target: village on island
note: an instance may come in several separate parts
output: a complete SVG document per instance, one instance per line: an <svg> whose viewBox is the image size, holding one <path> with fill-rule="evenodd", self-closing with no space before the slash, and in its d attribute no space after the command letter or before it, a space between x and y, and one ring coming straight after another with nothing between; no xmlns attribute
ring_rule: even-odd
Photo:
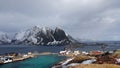
<svg viewBox="0 0 120 68"><path fill-rule="evenodd" d="M96 64L97 66L97 63L99 67L99 64L106 64L102 67L106 66L106 68L110 68L108 67L112 66L110 67L115 66L112 68L120 68L119 64L120 66L120 49L115 50L111 51L105 51L105 49L102 45L101 50L96 50L90 51L86 52L88 51L73 50L69 49L70 48L63 50L65 51L61 51L60 50L59 55L65 56L68 58L64 60L55 64L54 65L52 68L77 68L82 67L82 65ZM94 67L89 67L92 68L98 68L96 67L92 66ZM83 68L85 67L86 68L88 67L83 66Z"/></svg>
<svg viewBox="0 0 120 68"><path fill-rule="evenodd" d="M8 53L0 56L0 64L4 64L13 62L22 61L26 59L32 58L36 57L40 55L46 55L53 54L55 53L48 52L40 53L36 52L32 53L33 52L28 52L27 54L15 53Z"/></svg>

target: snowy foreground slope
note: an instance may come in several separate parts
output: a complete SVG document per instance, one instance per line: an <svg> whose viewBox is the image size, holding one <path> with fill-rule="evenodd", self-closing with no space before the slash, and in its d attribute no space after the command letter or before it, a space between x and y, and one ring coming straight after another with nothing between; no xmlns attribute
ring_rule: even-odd
<svg viewBox="0 0 120 68"><path fill-rule="evenodd" d="M6 44L11 43L11 41L8 36L7 33L1 32L0 33L0 44Z"/></svg>
<svg viewBox="0 0 120 68"><path fill-rule="evenodd" d="M55 30L49 29L51 28L45 27L43 28L42 26L42 28L38 26L34 26L34 27L22 32L16 33L12 42L12 43L17 44L24 44L39 45L62 45L69 44L71 41L71 37L68 35L61 29L57 27Z"/></svg>

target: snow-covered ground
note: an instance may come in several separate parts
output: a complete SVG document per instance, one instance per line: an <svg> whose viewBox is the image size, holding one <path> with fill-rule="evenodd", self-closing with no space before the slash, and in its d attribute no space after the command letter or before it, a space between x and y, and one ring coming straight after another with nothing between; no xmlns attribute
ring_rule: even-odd
<svg viewBox="0 0 120 68"><path fill-rule="evenodd" d="M81 63L82 64L91 64L97 60L93 59L89 59L91 60L86 60Z"/></svg>
<svg viewBox="0 0 120 68"><path fill-rule="evenodd" d="M75 66L80 64L78 63L72 63L66 66L70 67L68 66Z"/></svg>
<svg viewBox="0 0 120 68"><path fill-rule="evenodd" d="M119 64L120 62L120 58L116 58L116 60Z"/></svg>
<svg viewBox="0 0 120 68"><path fill-rule="evenodd" d="M63 61L62 65L66 65L67 64L75 58L70 58L68 59L64 62Z"/></svg>

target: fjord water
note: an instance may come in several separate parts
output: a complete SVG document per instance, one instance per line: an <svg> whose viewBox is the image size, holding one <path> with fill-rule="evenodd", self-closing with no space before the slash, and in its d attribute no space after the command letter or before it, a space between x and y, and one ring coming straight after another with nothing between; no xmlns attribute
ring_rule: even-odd
<svg viewBox="0 0 120 68"><path fill-rule="evenodd" d="M33 58L21 61L17 62L11 63L0 65L0 68L49 68L55 63L60 61L64 59L66 57L54 55L42 55L34 58Z"/></svg>
<svg viewBox="0 0 120 68"><path fill-rule="evenodd" d="M0 45L0 54L11 53L12 52L21 53L34 52L55 52L53 53L59 52L59 51L64 49L65 46L42 46L28 45Z"/></svg>

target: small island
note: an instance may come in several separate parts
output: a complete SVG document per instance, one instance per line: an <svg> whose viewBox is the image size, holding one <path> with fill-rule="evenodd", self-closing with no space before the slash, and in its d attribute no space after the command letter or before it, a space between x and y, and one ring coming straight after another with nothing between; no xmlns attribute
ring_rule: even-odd
<svg viewBox="0 0 120 68"><path fill-rule="evenodd" d="M118 49L119 50L109 51L100 51L100 50L85 52L87 51L78 51L80 50L74 51L69 50L61 51L60 50L59 55L65 56L68 58L64 60L53 65L52 68L81 68L79 67L86 68L120 68L119 64L120 66L120 50Z"/></svg>

